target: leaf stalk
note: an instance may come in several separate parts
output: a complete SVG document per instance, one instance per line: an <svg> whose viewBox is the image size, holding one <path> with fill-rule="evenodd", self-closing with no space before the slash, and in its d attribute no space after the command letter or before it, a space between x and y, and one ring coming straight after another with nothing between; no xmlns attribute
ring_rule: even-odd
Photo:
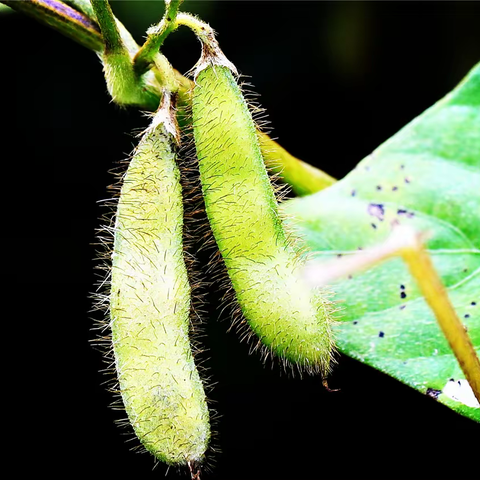
<svg viewBox="0 0 480 480"><path fill-rule="evenodd" d="M480 362L465 327L458 317L439 276L424 246L426 237L425 233L419 233L409 227L403 226L396 226L391 235L384 243L359 253L338 259L330 263L321 263L317 261L312 261L307 264L304 270L304 278L311 286L320 287L325 286L340 278L344 277L351 273L370 268L380 262L399 255L406 262L411 274L415 279L426 301L432 310L476 398L480 403Z"/></svg>

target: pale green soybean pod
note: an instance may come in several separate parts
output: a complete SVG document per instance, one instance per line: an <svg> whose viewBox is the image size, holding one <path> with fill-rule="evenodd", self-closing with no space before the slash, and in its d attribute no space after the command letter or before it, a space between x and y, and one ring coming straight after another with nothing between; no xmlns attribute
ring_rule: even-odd
<svg viewBox="0 0 480 480"><path fill-rule="evenodd" d="M277 202L262 157L253 120L239 87L230 69L224 66L209 64L197 74L193 97L193 118L194 134L206 211L213 234L224 261L238 301L245 319L264 345L280 357L310 371L328 373L333 345L330 302L316 290L308 287L299 273L304 263L294 242L288 239L279 216Z"/></svg>
<svg viewBox="0 0 480 480"><path fill-rule="evenodd" d="M162 461L170 465L194 465L202 461L210 439L209 413L202 383L195 365L189 339L190 305L190 287L183 255L182 231L183 227L182 193L173 145L174 137L161 117L166 115L164 108L157 113L151 126L143 135L134 153L123 181L116 215L110 297L110 312L113 348L120 391L130 423L144 447Z"/></svg>

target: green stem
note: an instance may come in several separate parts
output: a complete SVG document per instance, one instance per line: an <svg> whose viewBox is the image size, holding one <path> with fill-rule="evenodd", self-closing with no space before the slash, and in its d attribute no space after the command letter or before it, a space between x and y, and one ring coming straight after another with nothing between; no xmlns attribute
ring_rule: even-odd
<svg viewBox="0 0 480 480"><path fill-rule="evenodd" d="M122 38L123 42L125 46L128 50L132 58L135 56L139 48L138 44L136 42L130 33L124 25L115 17L116 24ZM85 15L97 24L96 16L90 0L63 0L66 4ZM103 51L103 44L102 49Z"/></svg>
<svg viewBox="0 0 480 480"><path fill-rule="evenodd" d="M137 75L134 70L132 58L129 50L125 43L110 6L108 0L91 0L91 4L95 13L103 35L105 47L102 58L108 91L116 104L140 107L144 105L150 110L155 110L158 105L159 95L159 86L156 82L152 83L150 78Z"/></svg>
<svg viewBox="0 0 480 480"><path fill-rule="evenodd" d="M0 3L4 3L21 12L49 26L86 47L98 53L104 52L104 43L100 29L93 19L95 17L93 8L89 0L67 0L63 3L57 0L33 0L29 1L9 0L0 0ZM259 130L259 139L267 166L277 173L281 179L290 184L297 195L305 195L324 189L336 181L322 171L296 158ZM122 53L121 62L125 71L124 78L136 85L137 94L131 98L122 96L125 92L118 88L116 101L121 104L133 104L146 110L155 111L159 103L160 95L159 82L153 85L151 75L148 79L148 73L141 77L142 83L138 88L138 77L133 69L131 60L127 63L126 58ZM174 70L179 97L177 107L180 111L184 111L191 103L192 81ZM178 13L175 23L175 28L180 25L188 26L199 34L211 34L214 30L203 22L189 14ZM115 19L118 30L131 59L137 54L139 47L129 32L119 21ZM165 71L160 72L158 67L151 67L155 77L159 79L165 75ZM183 116L182 122L189 121L189 117ZM127 93L132 91L131 84L127 89Z"/></svg>
<svg viewBox="0 0 480 480"><path fill-rule="evenodd" d="M171 93L177 93L180 87L175 71L165 56L158 52L152 57L153 64L155 67L153 70L156 79L161 88L170 92Z"/></svg>
<svg viewBox="0 0 480 480"><path fill-rule="evenodd" d="M15 10L33 18L38 21L49 26L61 33L65 36L94 51L99 52L103 50L103 41L101 32L97 24L85 15L79 12L58 0L1 0L1 2Z"/></svg>
<svg viewBox="0 0 480 480"><path fill-rule="evenodd" d="M105 54L121 54L128 57L128 51L122 40L117 24L109 3L108 0L91 0L91 4L93 8L103 36L105 44Z"/></svg>
<svg viewBox="0 0 480 480"><path fill-rule="evenodd" d="M208 23L204 22L198 18L193 15L188 13L183 12L177 15L176 22L177 26L183 25L191 29L196 35L202 43L207 43L210 41L211 37L215 35L215 31L213 29Z"/></svg>
<svg viewBox="0 0 480 480"><path fill-rule="evenodd" d="M179 7L184 0L166 0L166 11L163 18L159 24L150 28L147 32L148 37L146 41L137 53L134 59L134 68L137 75L141 75L151 68L154 63L154 58L158 53L166 37L177 28L176 19Z"/></svg>
<svg viewBox="0 0 480 480"><path fill-rule="evenodd" d="M272 172L278 175L284 182L289 184L296 195L302 196L312 194L330 186L337 181L328 174L297 158L292 155L280 145L272 139L264 132L258 131L258 136L260 145L265 162Z"/></svg>

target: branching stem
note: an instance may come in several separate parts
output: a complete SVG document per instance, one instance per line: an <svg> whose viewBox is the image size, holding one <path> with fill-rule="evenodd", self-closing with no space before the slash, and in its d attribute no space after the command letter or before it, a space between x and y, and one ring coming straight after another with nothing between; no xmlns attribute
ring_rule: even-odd
<svg viewBox="0 0 480 480"><path fill-rule="evenodd" d="M104 39L95 18L95 14L92 4L87 0L65 0L64 3L58 0L32 0L28 1L8 0L0 0L0 2L10 6L14 9L47 25L82 45L99 54L104 53ZM326 188L337 180L320 170L296 158L265 134L259 132L259 137L266 163L282 178L291 185L294 192L300 195L310 194ZM116 101L121 104L133 104L146 110L155 111L158 106L160 98L160 90L150 89L142 95L137 95L132 99L122 97L122 91L117 91ZM181 25L191 28L199 38L214 34L214 30L209 25L192 15L178 12L172 32ZM193 85L192 81L174 70L179 97L178 109L182 109L190 103L190 92ZM130 60L138 54L139 47L128 31L116 18L117 28L125 46L129 50ZM127 60L125 55L121 53L121 62L126 73L124 78L131 81L138 82L139 76L129 65L133 62ZM164 86L169 80L158 81L164 75L165 71L160 71L158 66L153 66L152 70L159 84ZM96 0L98 4L106 1ZM115 39L119 39L114 32ZM132 90L128 87L127 92Z"/></svg>
<svg viewBox="0 0 480 480"><path fill-rule="evenodd" d="M104 40L105 46L102 56L105 77L110 95L117 104L135 106L148 105L149 109L154 110L158 104L158 86L150 84L147 79L137 75L134 70L132 58L129 50L118 27L117 21L112 11L108 0L91 0L91 3L101 29Z"/></svg>
<svg viewBox="0 0 480 480"><path fill-rule="evenodd" d="M165 14L160 23L150 28L147 32L147 40L139 50L134 59L134 68L137 75L141 75L150 69L154 63L154 59L167 36L177 28L178 24L176 23L177 13L180 6L183 0L170 0L166 2L166 9Z"/></svg>

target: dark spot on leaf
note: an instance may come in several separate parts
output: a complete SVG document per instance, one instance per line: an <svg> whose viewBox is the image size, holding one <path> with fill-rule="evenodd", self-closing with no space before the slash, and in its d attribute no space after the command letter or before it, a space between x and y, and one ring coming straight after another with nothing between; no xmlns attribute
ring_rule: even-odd
<svg viewBox="0 0 480 480"><path fill-rule="evenodd" d="M352 190L351 192L351 196L354 197L356 194L356 190Z"/></svg>
<svg viewBox="0 0 480 480"><path fill-rule="evenodd" d="M414 217L414 213L412 212L408 212L407 210L403 209L398 209L397 211L397 215L406 216L407 218L411 218Z"/></svg>
<svg viewBox="0 0 480 480"><path fill-rule="evenodd" d="M377 191L381 191L382 190L382 186L381 185L377 185L376 188Z"/></svg>
<svg viewBox="0 0 480 480"><path fill-rule="evenodd" d="M406 307L406 305L402 305L398 308L401 310L405 309Z"/></svg>
<svg viewBox="0 0 480 480"><path fill-rule="evenodd" d="M392 189L392 191L397 191L398 189L398 187L397 186L393 186Z"/></svg>
<svg viewBox="0 0 480 480"><path fill-rule="evenodd" d="M464 318L468 318L471 316L469 314L465 314L464 317Z"/></svg>
<svg viewBox="0 0 480 480"><path fill-rule="evenodd" d="M406 176L404 180L406 184L408 184L412 181L407 177Z"/></svg>
<svg viewBox="0 0 480 480"><path fill-rule="evenodd" d="M385 335L383 331L380 331L378 335L380 338L383 338L384 336Z"/></svg>
<svg viewBox="0 0 480 480"><path fill-rule="evenodd" d="M401 283L400 288L401 290L405 290L405 286L402 284Z"/></svg>
<svg viewBox="0 0 480 480"><path fill-rule="evenodd" d="M454 382L455 381L454 378L450 378L449 381L450 382Z"/></svg>
<svg viewBox="0 0 480 480"><path fill-rule="evenodd" d="M468 272L468 268L464 268L463 271L464 273Z"/></svg>
<svg viewBox="0 0 480 480"><path fill-rule="evenodd" d="M475 300L474 302L473 300L471 303L472 306L475 306L476 304Z"/></svg>
<svg viewBox="0 0 480 480"><path fill-rule="evenodd" d="M363 250L363 247L359 247L361 246L357 247L357 250Z"/></svg>
<svg viewBox="0 0 480 480"><path fill-rule="evenodd" d="M376 224L373 223L371 224L372 228L376 229L377 228Z"/></svg>
<svg viewBox="0 0 480 480"><path fill-rule="evenodd" d="M405 167L406 166L402 164L401 166L400 164L400 169L404 169Z"/></svg>
<svg viewBox="0 0 480 480"><path fill-rule="evenodd" d="M370 203L367 208L367 210L368 214L377 218L378 220L383 221L384 219L385 210L383 204L380 204Z"/></svg>
<svg viewBox="0 0 480 480"><path fill-rule="evenodd" d="M356 321L353 321L353 324L356 325L358 324L358 321L354 320Z"/></svg>
<svg viewBox="0 0 480 480"><path fill-rule="evenodd" d="M439 390L431 388L427 388L426 393L426 395L436 400L437 400L439 395L442 393L441 390Z"/></svg>
<svg viewBox="0 0 480 480"><path fill-rule="evenodd" d="M348 279L352 280L351 279L354 277L352 275L348 275Z"/></svg>
<svg viewBox="0 0 480 480"><path fill-rule="evenodd" d="M340 254L337 254L337 258L341 258L343 256L342 253L338 253Z"/></svg>
<svg viewBox="0 0 480 480"><path fill-rule="evenodd" d="M405 299L407 295L403 290L400 294L400 297L403 299Z"/></svg>

